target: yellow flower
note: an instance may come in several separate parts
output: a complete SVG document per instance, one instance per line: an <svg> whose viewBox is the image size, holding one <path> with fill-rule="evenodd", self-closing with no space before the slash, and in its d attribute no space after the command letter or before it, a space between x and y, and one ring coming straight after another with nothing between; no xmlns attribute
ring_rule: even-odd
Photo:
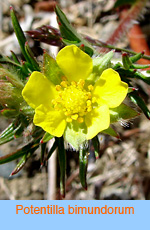
<svg viewBox="0 0 150 230"><path fill-rule="evenodd" d="M99 133L99 132L108 128L110 124L110 115L109 108L114 108L119 106L125 98L127 94L128 86L126 83L122 82L118 73L110 68L104 71L94 85L89 84L86 80L93 70L93 62L91 57L74 45L70 45L62 49L58 54L56 58L57 63L64 75L62 77L60 85L55 85L41 73L36 71L31 74L30 78L22 92L23 97L30 106L35 109L34 124L43 128L47 132L58 137L62 136L70 125L73 124L73 128L77 130L84 125L85 129L84 134L87 140L91 139Z"/></svg>

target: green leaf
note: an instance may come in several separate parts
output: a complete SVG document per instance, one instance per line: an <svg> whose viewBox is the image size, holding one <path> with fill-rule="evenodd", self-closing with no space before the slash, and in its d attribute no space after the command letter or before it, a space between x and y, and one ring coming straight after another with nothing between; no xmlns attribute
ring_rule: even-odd
<svg viewBox="0 0 150 230"><path fill-rule="evenodd" d="M11 17L14 30L20 46L21 50L22 53L26 60L30 63L30 60L25 50L25 46L26 40L25 36L21 28L17 18L15 14L14 10L11 6L10 11Z"/></svg>
<svg viewBox="0 0 150 230"><path fill-rule="evenodd" d="M1 53L0 55L0 63L5 64L10 64L15 66L21 68L21 65L15 61L11 60L9 57L3 56Z"/></svg>
<svg viewBox="0 0 150 230"><path fill-rule="evenodd" d="M133 63L137 62L139 60L143 57L144 53L143 51L135 55L130 57L130 61Z"/></svg>
<svg viewBox="0 0 150 230"><path fill-rule="evenodd" d="M44 164L46 151L46 143L42 143L44 144L41 144L41 166Z"/></svg>
<svg viewBox="0 0 150 230"><path fill-rule="evenodd" d="M92 143L94 147L95 152L95 156L97 160L99 157L100 144L97 136L96 136L92 139Z"/></svg>
<svg viewBox="0 0 150 230"><path fill-rule="evenodd" d="M10 83L11 81L11 84L17 88L22 89L24 88L24 85L20 79L19 79L17 74L16 73L12 73L8 70L3 68L0 68L0 73L1 77L7 77L7 79Z"/></svg>
<svg viewBox="0 0 150 230"><path fill-rule="evenodd" d="M117 122L122 119L124 120L133 118L139 115L139 113L133 109L128 106L124 104L121 104L121 105L115 108L111 109L110 110L110 123L114 123Z"/></svg>
<svg viewBox="0 0 150 230"><path fill-rule="evenodd" d="M113 137L119 138L119 134L111 127L110 127L107 129L102 131L101 133L103 133L109 135Z"/></svg>
<svg viewBox="0 0 150 230"><path fill-rule="evenodd" d="M47 52L45 52L43 58L44 58L43 63L43 72L46 77L52 82L54 83L52 84L58 85L56 84L60 84L61 80L61 78L63 75L62 71L61 70L57 64L56 60L51 57Z"/></svg>
<svg viewBox="0 0 150 230"><path fill-rule="evenodd" d="M20 63L16 55L12 50L11 52L12 56L14 61L16 62L14 63L20 64Z"/></svg>
<svg viewBox="0 0 150 230"><path fill-rule="evenodd" d="M25 45L25 50L27 55L30 60L30 64L31 64L33 72L34 71L41 71L41 70L38 63L37 62L35 58L33 53L28 44L28 42L26 42Z"/></svg>
<svg viewBox="0 0 150 230"><path fill-rule="evenodd" d="M64 146L64 141L63 137L59 137L61 138L56 138L56 140L58 147L58 156L60 168L60 191L62 196L65 197L65 182L66 166L66 154Z"/></svg>
<svg viewBox="0 0 150 230"><path fill-rule="evenodd" d="M63 39L65 39L69 41L78 42L76 43L83 44L84 46L85 52L89 54L91 57L95 51L91 45L85 40L83 39L81 35L78 34L74 28L70 23L65 15L57 5L55 9L57 16L57 18L61 34L61 37L62 35Z"/></svg>
<svg viewBox="0 0 150 230"><path fill-rule="evenodd" d="M123 53L122 56L122 61L124 69L127 70L132 66L132 63L130 59L128 54L127 53Z"/></svg>
<svg viewBox="0 0 150 230"><path fill-rule="evenodd" d="M8 118L12 118L17 116L19 112L17 111L19 110L13 109L3 109L2 111L1 109L1 114L6 117Z"/></svg>
<svg viewBox="0 0 150 230"><path fill-rule="evenodd" d="M48 160L56 149L58 147L57 143L56 139L52 146L47 155L46 161L47 160Z"/></svg>
<svg viewBox="0 0 150 230"><path fill-rule="evenodd" d="M73 121L73 122L68 124L66 129L64 135L65 140L69 143L77 150L79 150L80 145L84 143L86 139L87 129L85 124L83 123L79 124L77 121Z"/></svg>
<svg viewBox="0 0 150 230"><path fill-rule="evenodd" d="M127 4L132 5L138 0L117 0L115 3L114 8L121 7L119 6L129 5Z"/></svg>
<svg viewBox="0 0 150 230"><path fill-rule="evenodd" d="M0 164L8 163L9 162L15 160L31 151L33 152L39 147L39 143L36 143L32 142L26 145L22 148L19 149L15 152L8 154L4 156L0 157Z"/></svg>
<svg viewBox="0 0 150 230"><path fill-rule="evenodd" d="M137 92L133 92L127 95L129 96L129 97L134 104L138 105L148 119L150 119L150 112L142 98L139 96L138 96Z"/></svg>
<svg viewBox="0 0 150 230"><path fill-rule="evenodd" d="M54 136L46 132L42 138L40 142L42 143L40 144L45 143L52 139Z"/></svg>
<svg viewBox="0 0 150 230"><path fill-rule="evenodd" d="M28 159L31 157L32 153L28 152L30 153L25 154L21 159L13 171L12 170L11 176L12 176L18 173L25 165Z"/></svg>
<svg viewBox="0 0 150 230"><path fill-rule="evenodd" d="M84 189L87 190L87 186L86 177L87 172L88 158L88 153L87 149L81 148L80 147L79 154L79 175L81 183Z"/></svg>
<svg viewBox="0 0 150 230"><path fill-rule="evenodd" d="M15 135L18 130L23 128L22 127L22 126L19 122L19 125L17 121L17 123L15 122L11 123L0 135L0 145L1 145L10 141L14 139L15 139Z"/></svg>

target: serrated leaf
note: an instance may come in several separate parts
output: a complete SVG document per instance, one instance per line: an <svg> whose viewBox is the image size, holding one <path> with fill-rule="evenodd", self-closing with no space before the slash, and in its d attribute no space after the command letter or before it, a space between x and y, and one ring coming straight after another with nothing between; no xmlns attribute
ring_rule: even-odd
<svg viewBox="0 0 150 230"><path fill-rule="evenodd" d="M139 113L130 107L124 104L121 104L121 105L115 108L111 109L110 110L110 123L114 123L117 122L122 119L126 120L127 119L131 119L139 115Z"/></svg>
<svg viewBox="0 0 150 230"><path fill-rule="evenodd" d="M69 143L77 150L79 150L80 145L84 142L85 142L86 139L87 129L84 123L79 124L77 121L73 121L73 122L68 124L66 129L64 135L65 140Z"/></svg>
<svg viewBox="0 0 150 230"><path fill-rule="evenodd" d="M63 74L61 70L57 64L56 60L52 58L49 54L45 52L43 58L44 58L43 61L43 72L46 77L52 82L54 83L52 84L58 85L56 84L60 84L61 80L61 76L63 76Z"/></svg>

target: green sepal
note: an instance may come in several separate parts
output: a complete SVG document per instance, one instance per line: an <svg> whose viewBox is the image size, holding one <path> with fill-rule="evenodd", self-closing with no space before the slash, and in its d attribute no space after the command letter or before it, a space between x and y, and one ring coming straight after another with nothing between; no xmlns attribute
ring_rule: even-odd
<svg viewBox="0 0 150 230"><path fill-rule="evenodd" d="M88 150L86 149L83 148L85 147L81 147L79 151L79 175L82 187L86 190L87 190L87 184L86 177L87 173L88 159Z"/></svg>
<svg viewBox="0 0 150 230"><path fill-rule="evenodd" d="M138 96L137 92L133 92L133 93L128 94L129 97L133 103L139 106L139 107L143 112L148 119L150 119L150 112L142 98L139 96Z"/></svg>
<svg viewBox="0 0 150 230"><path fill-rule="evenodd" d="M24 154L28 154L27 153L32 151L32 153L39 147L39 143L36 143L32 142L19 149L15 152L8 154L4 156L0 157L0 164L8 163L8 162L18 159L18 158L23 156Z"/></svg>
<svg viewBox="0 0 150 230"><path fill-rule="evenodd" d="M112 64L111 65L111 60L114 55L114 51L111 51L109 52L102 57L93 58L93 69L92 74L88 75L90 76L86 79L86 82L88 82L88 84L93 84L97 81L104 70L110 68Z"/></svg>
<svg viewBox="0 0 150 230"><path fill-rule="evenodd" d="M65 131L64 136L65 140L72 145L72 147L76 149L78 152L80 145L84 143L86 139L87 129L85 123L81 123L81 124L76 121L71 122L73 123L68 123L67 127Z"/></svg>
<svg viewBox="0 0 150 230"><path fill-rule="evenodd" d="M144 53L143 50L142 52L135 54L137 55L132 56L129 58L132 63L134 63L141 59L143 57Z"/></svg>
<svg viewBox="0 0 150 230"><path fill-rule="evenodd" d="M8 118L13 118L17 116L19 112L19 111L15 109L11 109L7 108L9 109L4 109L0 111L1 115L2 115Z"/></svg>
<svg viewBox="0 0 150 230"><path fill-rule="evenodd" d="M66 167L66 154L64 146L64 141L63 137L59 137L61 138L56 138L56 140L58 147L58 156L60 168L60 192L63 197L65 197L65 183Z"/></svg>
<svg viewBox="0 0 150 230"><path fill-rule="evenodd" d="M40 144L46 143L54 137L54 136L50 134L47 132L46 132L42 138L40 142L42 143Z"/></svg>
<svg viewBox="0 0 150 230"><path fill-rule="evenodd" d="M37 62L31 49L28 44L28 42L26 42L25 45L25 50L27 55L30 60L30 65L31 63L30 67L30 69L32 65L32 70L35 71L41 71L41 70L38 63Z"/></svg>
<svg viewBox="0 0 150 230"><path fill-rule="evenodd" d="M100 144L97 136L95 136L92 140L92 142L94 149L96 159L100 158L99 157Z"/></svg>
<svg viewBox="0 0 150 230"><path fill-rule="evenodd" d="M120 138L119 134L111 127L110 127L107 129L102 131L101 133L103 133L109 135L118 139Z"/></svg>
<svg viewBox="0 0 150 230"><path fill-rule="evenodd" d="M53 59L46 51L43 56L43 73L47 78L48 79L54 84L56 84L54 85L60 84L61 80L61 78L63 75L63 74L57 63L55 59Z"/></svg>
<svg viewBox="0 0 150 230"><path fill-rule="evenodd" d="M130 69L130 68L132 65L132 63L127 53L123 53L122 56L122 61L124 69L126 70Z"/></svg>
<svg viewBox="0 0 150 230"><path fill-rule="evenodd" d="M57 19L61 34L62 38L67 40L83 44L85 47L85 52L89 54L91 57L95 51L91 45L85 40L83 39L81 35L79 35L70 23L65 15L57 5L55 9L57 15Z"/></svg>
<svg viewBox="0 0 150 230"><path fill-rule="evenodd" d="M31 157L32 153L31 154L32 151L24 155L18 163L15 168L10 175L11 176L12 176L18 173L25 165L28 159Z"/></svg>
<svg viewBox="0 0 150 230"><path fill-rule="evenodd" d="M130 107L122 103L121 105L117 107L112 109L111 107L110 112L110 123L114 123L120 121L118 120L124 119L122 120L130 119L134 118L139 115L139 113ZM129 95L131 95L130 93Z"/></svg>

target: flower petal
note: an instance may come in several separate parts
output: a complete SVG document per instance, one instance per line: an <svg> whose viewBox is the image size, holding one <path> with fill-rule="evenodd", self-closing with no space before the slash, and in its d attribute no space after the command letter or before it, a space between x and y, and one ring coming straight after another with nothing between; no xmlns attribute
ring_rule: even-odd
<svg viewBox="0 0 150 230"><path fill-rule="evenodd" d="M125 98L127 94L128 90L128 85L125 83L121 81L119 74L115 71L113 69L109 68L109 69L103 71L103 72L99 79L96 83L94 87L93 94L98 100L99 103L102 100L104 100L110 108L114 108L120 105Z"/></svg>
<svg viewBox="0 0 150 230"><path fill-rule="evenodd" d="M51 101L57 94L57 92L55 88L55 85L48 80L42 73L35 71L31 74L31 75L29 79L22 92L23 97L28 104L34 109L40 105L43 104L46 106L50 105Z"/></svg>
<svg viewBox="0 0 150 230"><path fill-rule="evenodd" d="M53 110L50 110L42 105L41 105L35 109L35 114L33 122L35 125L39 126L47 132L54 136L61 137L63 134L66 127L66 122L64 118L64 116L61 112Z"/></svg>
<svg viewBox="0 0 150 230"><path fill-rule="evenodd" d="M83 79L85 80L89 75L92 72L93 66L92 58L81 50L76 46L74 45L69 45L71 46L67 46L61 50L59 52L56 58L56 60L59 66L63 72L70 82L72 81L76 81L76 83L79 79Z"/></svg>
<svg viewBox="0 0 150 230"><path fill-rule="evenodd" d="M110 118L109 109L107 105L101 105L101 106L94 109L89 113L87 114L85 118L85 122L87 126L87 140L91 139L96 136L99 132L108 128L110 123Z"/></svg>

